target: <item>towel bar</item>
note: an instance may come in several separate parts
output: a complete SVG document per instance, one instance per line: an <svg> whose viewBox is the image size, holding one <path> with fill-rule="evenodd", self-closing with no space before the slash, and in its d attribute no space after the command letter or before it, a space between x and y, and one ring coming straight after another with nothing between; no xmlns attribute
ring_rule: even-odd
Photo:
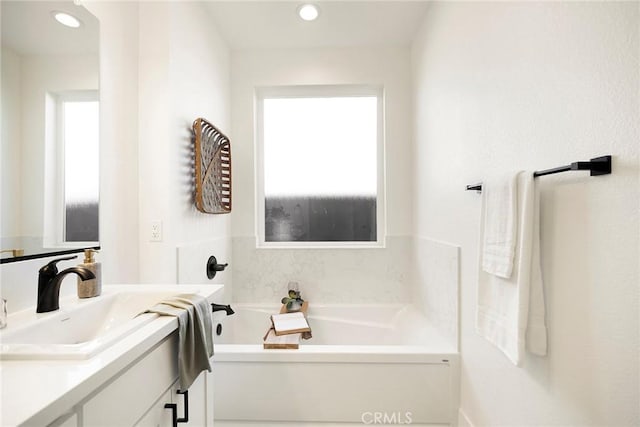
<svg viewBox="0 0 640 427"><path fill-rule="evenodd" d="M611 166L612 155L608 155L590 159L590 161L580 161L574 162L568 165L558 167L534 172L533 174L534 178L568 171L585 170L590 170L590 176L597 176L611 174L612 169ZM473 190L481 192L482 188L482 183L470 185L466 185L466 190Z"/></svg>

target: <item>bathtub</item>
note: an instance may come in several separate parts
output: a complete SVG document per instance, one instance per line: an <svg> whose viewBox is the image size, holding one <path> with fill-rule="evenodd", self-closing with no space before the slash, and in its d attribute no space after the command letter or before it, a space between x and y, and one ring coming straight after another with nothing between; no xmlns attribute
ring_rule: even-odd
<svg viewBox="0 0 640 427"><path fill-rule="evenodd" d="M269 315L279 312L279 305L233 304L236 314L222 320L222 334L216 338L214 360L214 414L217 421L225 422L300 423L414 424L454 424L457 409L458 355L452 344L443 339L419 312L408 305L327 305L311 304L308 319L313 332L313 339L301 341L299 350L266 350L262 348L262 339L270 324Z"/></svg>

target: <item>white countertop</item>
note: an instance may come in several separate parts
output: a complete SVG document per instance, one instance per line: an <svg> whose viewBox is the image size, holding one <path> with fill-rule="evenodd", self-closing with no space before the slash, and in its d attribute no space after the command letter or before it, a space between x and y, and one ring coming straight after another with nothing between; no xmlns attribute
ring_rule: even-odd
<svg viewBox="0 0 640 427"><path fill-rule="evenodd" d="M179 327L175 317L159 317L152 321L91 358L84 360L9 360L0 362L0 381L1 385L0 408L0 423L2 427L27 424L43 426L69 411L75 405L154 346ZM104 285L103 295L120 292L147 290L167 291L179 293L196 293L206 298L211 302L221 297L222 285ZM9 327L16 322L23 322L44 314L36 315L34 308L10 315L8 319ZM71 304L80 304L83 302L74 296L60 299L60 307Z"/></svg>

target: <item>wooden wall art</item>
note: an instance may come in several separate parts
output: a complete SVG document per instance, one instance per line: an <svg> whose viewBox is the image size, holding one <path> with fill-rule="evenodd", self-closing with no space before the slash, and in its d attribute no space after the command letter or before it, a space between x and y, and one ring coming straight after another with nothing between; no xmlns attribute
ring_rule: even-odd
<svg viewBox="0 0 640 427"><path fill-rule="evenodd" d="M203 118L197 118L193 124L193 130L195 137L195 176L196 186L195 203L198 210L204 213L217 214L232 212L231 160L230 141L220 130Z"/></svg>

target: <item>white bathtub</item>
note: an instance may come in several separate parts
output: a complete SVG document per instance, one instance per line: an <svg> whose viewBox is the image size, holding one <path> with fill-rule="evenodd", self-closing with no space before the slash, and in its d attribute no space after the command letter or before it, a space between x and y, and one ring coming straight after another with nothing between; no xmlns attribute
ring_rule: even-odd
<svg viewBox="0 0 640 427"><path fill-rule="evenodd" d="M381 424L383 420L388 424L453 424L457 402L458 356L453 346L441 337L414 308L404 305L311 305L307 316L314 335L311 340L302 341L298 350L263 350L261 340L270 324L269 315L278 312L278 305L234 304L236 314L223 320L223 334L216 340L214 360L214 412L216 420L233 421Z"/></svg>

